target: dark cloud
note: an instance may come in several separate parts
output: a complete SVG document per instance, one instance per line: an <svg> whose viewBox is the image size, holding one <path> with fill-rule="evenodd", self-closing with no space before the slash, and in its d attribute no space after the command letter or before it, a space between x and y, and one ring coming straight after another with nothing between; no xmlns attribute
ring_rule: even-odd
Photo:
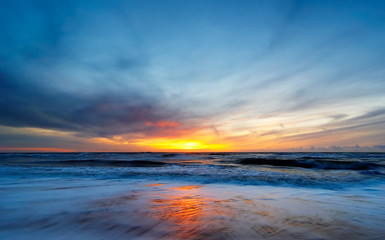
<svg viewBox="0 0 385 240"><path fill-rule="evenodd" d="M1 72L0 75L0 84L2 91L2 96L0 100L0 124L9 126L20 127L35 127L77 132L91 136L110 136L116 134L139 132L150 134L156 130L145 125L147 121L155 122L163 120L177 121L179 112L176 110L170 109L163 105L160 100L154 97L146 96L137 92L126 92L123 94L120 92L106 91L101 94L90 95L73 94L60 91L56 89L51 89L29 82L23 82L14 76Z"/></svg>
<svg viewBox="0 0 385 240"><path fill-rule="evenodd" d="M383 79L385 65L382 3L370 4L358 1L356 6L346 3L294 1L246 1L238 4L233 1L183 1L176 3L172 1L153 2L141 1L93 1L23 0L17 1L3 0L0 11L0 125L19 127L35 127L75 132L80 136L95 136L108 137L119 134L138 133L149 136L165 136L207 128L218 137L226 137L226 132L220 128L220 119L240 119L235 125L241 125L244 119L274 118L288 113L303 116L318 112L330 122L319 126L320 132L283 138L291 141L366 130L379 138L374 130L384 126L385 109L372 110L372 99L383 96L385 85ZM272 135L283 136L289 129L282 124L280 128L249 134L254 137ZM245 121L245 129L255 127ZM355 109L350 111L352 105L361 101ZM229 128L232 135L238 130ZM350 117L360 112L361 117ZM334 114L343 111L350 114ZM384 105L379 101L377 107Z"/></svg>
<svg viewBox="0 0 385 240"><path fill-rule="evenodd" d="M179 121L181 111L169 107L162 101L162 92L146 78L146 65L148 61L134 32L128 18L123 18L124 12L119 10L120 1L110 5L107 0L96 3L90 1L37 1L4 1L1 11L0 37L0 125L19 127L34 127L76 132L80 135L109 137L116 134L139 133L152 135L161 134L162 129L146 126L145 122L172 121ZM99 17L98 12L105 14ZM66 75L62 71L71 73ZM91 11L84 12L85 8Z"/></svg>
<svg viewBox="0 0 385 240"><path fill-rule="evenodd" d="M50 136L35 135L27 134L0 134L0 146L3 147L8 148L27 147L38 148L40 147L55 148L59 146L64 146L71 149L79 149L80 146L84 145L85 141L81 141L81 139L67 138L66 137Z"/></svg>

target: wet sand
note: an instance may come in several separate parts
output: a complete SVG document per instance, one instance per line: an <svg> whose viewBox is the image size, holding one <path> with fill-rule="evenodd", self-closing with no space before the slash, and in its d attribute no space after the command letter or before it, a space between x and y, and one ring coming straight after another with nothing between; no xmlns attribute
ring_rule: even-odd
<svg viewBox="0 0 385 240"><path fill-rule="evenodd" d="M265 186L249 186L222 184L204 184L196 185L186 182L165 181L159 182L142 179L118 180L67 179L53 178L48 180L36 179L27 181L13 179L1 185L0 216L0 239L345 239L385 239L385 221L382 215L384 208L380 203L384 196L375 196L375 188L371 197L358 194L354 191L335 191L331 190Z"/></svg>

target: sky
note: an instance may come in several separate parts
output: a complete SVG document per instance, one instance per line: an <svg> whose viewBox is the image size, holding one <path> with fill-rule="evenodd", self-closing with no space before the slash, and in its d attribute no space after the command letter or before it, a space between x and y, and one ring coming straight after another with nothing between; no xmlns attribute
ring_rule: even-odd
<svg viewBox="0 0 385 240"><path fill-rule="evenodd" d="M256 151L385 151L385 1L332 1L324 0L306 1L284 0L249 1L207 0L116 0L112 1L84 0L1 0L0 19L0 151Z"/></svg>

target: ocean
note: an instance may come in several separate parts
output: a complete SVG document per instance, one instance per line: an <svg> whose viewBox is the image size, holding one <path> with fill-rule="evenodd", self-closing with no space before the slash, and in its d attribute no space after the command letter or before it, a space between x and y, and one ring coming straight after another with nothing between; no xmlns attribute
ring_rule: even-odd
<svg viewBox="0 0 385 240"><path fill-rule="evenodd" d="M91 153L0 153L0 239L343 239L385 239L385 153Z"/></svg>

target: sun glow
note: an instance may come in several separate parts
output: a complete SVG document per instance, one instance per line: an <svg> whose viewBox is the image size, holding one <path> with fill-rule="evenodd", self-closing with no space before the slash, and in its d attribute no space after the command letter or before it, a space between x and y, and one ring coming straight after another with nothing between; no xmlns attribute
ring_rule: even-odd
<svg viewBox="0 0 385 240"><path fill-rule="evenodd" d="M160 139L153 139L149 140L144 140L137 144L142 145L144 145L153 147L158 149L169 150L210 150L212 151L224 149L228 146L225 144L214 144L206 143L202 141L192 140L180 140Z"/></svg>

